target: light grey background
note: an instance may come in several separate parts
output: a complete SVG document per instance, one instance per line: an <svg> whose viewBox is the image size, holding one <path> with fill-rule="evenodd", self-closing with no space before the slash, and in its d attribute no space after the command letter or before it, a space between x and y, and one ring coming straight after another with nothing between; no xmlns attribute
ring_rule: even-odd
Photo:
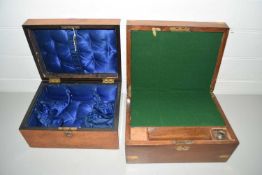
<svg viewBox="0 0 262 175"><path fill-rule="evenodd" d="M147 164L126 164L124 147L125 100L126 96L123 93L121 99L119 128L120 150L77 149L58 149L30 148L20 134L18 128L32 98L35 93L11 93L0 93L0 114L1 118L0 137L0 174L3 175L53 175L110 175L172 175L176 174L183 175L194 175L198 174L217 175L261 175L262 169L261 163L262 159L261 149L262 147L261 135L262 131L261 125L262 121L262 96L248 95L218 95L218 99L240 141L240 144L227 163L191 163Z"/></svg>
<svg viewBox="0 0 262 175"><path fill-rule="evenodd" d="M262 93L262 0L161 0L156 1L138 0L129 1L125 0L65 0L61 1L49 0L40 1L30 0L0 0L0 91L36 91L40 78L35 65L21 27L22 23L28 18L122 18L121 29L122 60L123 76L123 82L125 82L125 64L126 53L125 50L126 43L125 32L125 19L132 19L172 20L201 21L224 21L230 26L231 30L225 52L218 78L218 82L214 92L221 93L234 93L251 94Z"/></svg>

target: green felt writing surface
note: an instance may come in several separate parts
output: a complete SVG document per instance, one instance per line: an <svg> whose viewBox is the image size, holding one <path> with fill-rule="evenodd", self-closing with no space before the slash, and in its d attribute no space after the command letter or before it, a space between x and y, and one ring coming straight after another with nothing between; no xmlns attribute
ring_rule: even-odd
<svg viewBox="0 0 262 175"><path fill-rule="evenodd" d="M131 84L132 88L131 113L131 126L223 126L224 122L210 95L210 85L214 71L223 34L222 32L158 32L156 37L153 36L151 31L131 31Z"/></svg>

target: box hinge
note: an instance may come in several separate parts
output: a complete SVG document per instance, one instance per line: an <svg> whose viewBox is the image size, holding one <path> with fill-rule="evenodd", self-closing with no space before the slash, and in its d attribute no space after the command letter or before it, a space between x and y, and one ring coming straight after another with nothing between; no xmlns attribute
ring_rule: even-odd
<svg viewBox="0 0 262 175"><path fill-rule="evenodd" d="M60 83L61 81L61 79L59 78L50 78L49 81L49 83Z"/></svg>
<svg viewBox="0 0 262 175"><path fill-rule="evenodd" d="M191 140L176 140L173 142L177 145L189 145L193 144L193 141Z"/></svg>
<svg viewBox="0 0 262 175"><path fill-rule="evenodd" d="M112 78L106 78L102 80L102 83L109 84L114 83L114 79Z"/></svg>
<svg viewBox="0 0 262 175"><path fill-rule="evenodd" d="M70 30L80 29L80 26L68 25L70 26L61 26L61 29L64 29L67 30L65 29Z"/></svg>
<svg viewBox="0 0 262 175"><path fill-rule="evenodd" d="M169 29L170 31L179 32L190 32L190 28L189 27L181 26L177 26L175 27L170 27Z"/></svg>
<svg viewBox="0 0 262 175"><path fill-rule="evenodd" d="M65 131L76 131L77 129L77 127L58 127L58 130Z"/></svg>
<svg viewBox="0 0 262 175"><path fill-rule="evenodd" d="M131 98L131 85L129 85L127 89L127 94L128 98Z"/></svg>
<svg viewBox="0 0 262 175"><path fill-rule="evenodd" d="M184 145L179 145L175 147L176 151L188 151L192 148L190 146Z"/></svg>

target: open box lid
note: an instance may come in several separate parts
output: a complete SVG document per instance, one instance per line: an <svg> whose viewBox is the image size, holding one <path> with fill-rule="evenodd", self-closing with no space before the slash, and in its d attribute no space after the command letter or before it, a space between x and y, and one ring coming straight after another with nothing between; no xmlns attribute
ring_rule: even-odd
<svg viewBox="0 0 262 175"><path fill-rule="evenodd" d="M224 23L181 22L161 21L127 21L127 77L128 97L132 100L130 101L131 109L131 127L152 126L224 126L225 124L220 112L213 101L211 92L213 92L222 58L229 30L228 26Z"/></svg>
<svg viewBox="0 0 262 175"><path fill-rule="evenodd" d="M121 81L121 64L120 41L120 20L114 19L99 20L93 19L29 19L23 24L23 28L40 75L43 80L54 80L58 79L73 80L96 80Z"/></svg>
<svg viewBox="0 0 262 175"><path fill-rule="evenodd" d="M129 97L131 94L131 88L153 88L157 89L162 87L166 88L183 90L187 89L195 89L213 91L216 81L224 50L228 34L229 28L225 23L203 22L189 22L167 21L127 21L127 76Z"/></svg>

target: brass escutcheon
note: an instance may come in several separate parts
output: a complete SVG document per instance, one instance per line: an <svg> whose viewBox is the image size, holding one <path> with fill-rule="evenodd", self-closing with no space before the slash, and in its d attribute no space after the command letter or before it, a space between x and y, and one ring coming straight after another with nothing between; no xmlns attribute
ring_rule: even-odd
<svg viewBox="0 0 262 175"><path fill-rule="evenodd" d="M72 137L73 135L72 131L64 131L64 135L67 137Z"/></svg>
<svg viewBox="0 0 262 175"><path fill-rule="evenodd" d="M175 147L176 151L186 151L190 150L190 146L187 146L179 145Z"/></svg>

